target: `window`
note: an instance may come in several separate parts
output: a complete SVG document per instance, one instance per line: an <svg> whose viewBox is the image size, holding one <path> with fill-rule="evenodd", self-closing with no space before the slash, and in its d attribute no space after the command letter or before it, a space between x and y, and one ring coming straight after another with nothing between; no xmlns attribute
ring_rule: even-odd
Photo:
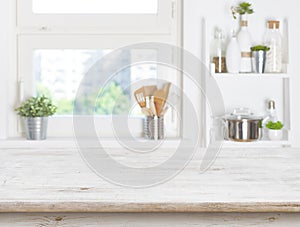
<svg viewBox="0 0 300 227"><path fill-rule="evenodd" d="M121 47L136 43L151 42L159 42L180 45L181 40L178 34L181 26L179 8L181 2L166 0L116 0L110 1L96 0L17 0L17 28L16 32L17 62L17 71L16 80L20 82L19 91L20 97L27 97L32 95L45 94L51 97L59 108L55 116L49 120L48 136L56 136L68 137L73 135L72 121L73 103L78 87L83 77L88 73L92 73L95 77L100 78L104 68L98 68L96 63L108 54ZM142 79L162 79L170 81L180 87L181 78L173 70L159 64L146 62L142 64L138 64L122 70L107 84L101 89L103 97L96 102L94 113L83 112L83 114L96 114L99 125L108 125L106 132L100 136L112 137L113 131L109 127L110 114L119 115L128 114L126 106L132 106L130 114L134 128L132 132L136 137L142 134L142 121L140 111L133 96L133 92L136 87L130 85ZM143 55L148 55L155 59L161 54L158 50L153 49L141 50L133 49L125 53L121 53L125 56L123 60L129 64ZM170 116L165 120L169 122L169 136L178 136L180 133L175 115L170 111ZM116 106L113 102L116 96L121 97L122 105ZM111 3L123 5L126 1L126 7L111 7ZM84 100L82 105L89 105L90 100ZM18 130L14 131L10 136L18 136ZM9 121L17 122L16 117ZM107 64L119 64L114 61ZM96 67L93 72L92 67Z"/></svg>
<svg viewBox="0 0 300 227"><path fill-rule="evenodd" d="M73 115L73 105L78 86L85 75L94 64L106 54L112 50L83 50L65 49L59 50L49 49L47 50L43 49L41 50L35 50L33 54L33 80L35 80L35 94L40 95L44 94L51 98L56 104L58 108L56 115ZM94 112L89 114L105 115L114 114L127 114L127 105L131 105L135 101L132 97L132 92L130 85L133 81L137 81L141 79L151 78L157 79L157 64L148 64L135 65L120 71L114 78L103 90L102 98L96 104ZM134 51L122 54L128 57L123 59L126 63L130 64L131 59L137 54ZM97 69L92 71L94 77L103 74L105 69L96 66ZM87 105L93 105L92 100L82 100L82 109L87 109ZM114 99L117 97L122 100L122 105L115 106ZM143 54L145 51L152 55L157 55L155 50L143 50ZM87 84L87 87L92 87L92 84ZM115 62L110 64L117 64Z"/></svg>
<svg viewBox="0 0 300 227"><path fill-rule="evenodd" d="M50 32L59 28L66 30L75 29L80 31L85 30L90 30L94 27L101 28L101 32L122 32L126 33L138 31L140 33L171 33L172 28L175 17L175 8L177 0L17 0L18 15L17 16L17 23L20 28L34 30L38 30L47 28Z"/></svg>
<svg viewBox="0 0 300 227"><path fill-rule="evenodd" d="M157 14L158 6L158 0L108 0L48 0L32 0L32 12L36 14Z"/></svg>

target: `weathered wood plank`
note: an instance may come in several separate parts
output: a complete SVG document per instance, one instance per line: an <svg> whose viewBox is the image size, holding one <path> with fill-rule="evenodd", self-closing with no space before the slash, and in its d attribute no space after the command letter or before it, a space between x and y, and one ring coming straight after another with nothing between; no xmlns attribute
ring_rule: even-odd
<svg viewBox="0 0 300 227"><path fill-rule="evenodd" d="M171 213L200 212L205 213L216 212L229 213L238 212L242 213L273 212L300 212L300 203L289 203L291 202L278 203L274 202L248 203L231 202L225 203L211 203L207 202L199 203L174 203L170 202L166 203L135 203L113 202L83 202L85 201L77 202L69 202L57 201L49 202L41 201L31 202L26 201L22 202L1 202L0 207L0 213L15 212L58 212L97 212L108 213L112 212L129 213L143 213L147 212L158 213Z"/></svg>
<svg viewBox="0 0 300 227"><path fill-rule="evenodd" d="M76 227L87 226L92 227L97 226L123 226L121 227L128 226L132 227L137 226L150 227L154 226L167 227L172 226L176 227L189 226L256 226L267 226L278 227L287 226L294 227L299 226L300 220L300 216L297 214L283 213L265 213L261 214L255 213L250 214L232 213L228 214L218 213L213 213L169 214L147 214L143 213L139 214L110 213L106 214L102 213L26 213L9 213L3 214L0 214L0 226L24 227L29 226L69 226Z"/></svg>
<svg viewBox="0 0 300 227"><path fill-rule="evenodd" d="M199 168L205 150L199 150L186 168L171 180L156 186L140 189L136 189L115 185L104 180L93 172L81 158L77 150L73 149L7 149L1 148L0 153L0 212L136 212L300 212L300 150L288 148L282 149L223 149L220 153L212 167L207 171L201 174ZM112 157L124 164L137 167L155 165L164 161L171 157L174 151L170 150L164 150L142 154L135 154L125 150L112 150L108 151Z"/></svg>

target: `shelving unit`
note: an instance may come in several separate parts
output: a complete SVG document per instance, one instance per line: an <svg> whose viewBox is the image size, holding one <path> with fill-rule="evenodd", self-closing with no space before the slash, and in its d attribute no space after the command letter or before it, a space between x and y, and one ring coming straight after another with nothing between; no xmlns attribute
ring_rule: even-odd
<svg viewBox="0 0 300 227"><path fill-rule="evenodd" d="M222 78L233 78L237 79L242 78L253 78L258 79L262 78L277 79L289 79L290 77L290 75L285 73L275 74L267 73L263 74L249 73L241 73L237 74L225 73L211 73L211 76L215 78L215 79Z"/></svg>
<svg viewBox="0 0 300 227"><path fill-rule="evenodd" d="M232 103L238 103L240 107L254 106L251 99L253 96L253 101L261 100L260 106L264 102L268 91L272 91L271 96L277 97L279 101L275 100L279 104L281 112L281 119L285 126L283 139L279 141L271 141L265 138L255 142L237 142L225 140L222 146L225 147L286 147L291 145L290 140L291 135L290 96L290 85L292 77L288 72L287 63L283 67L283 73L266 73L262 74L250 73L240 73L236 74L228 73L217 73L211 72L212 67L211 66L209 52L212 35L214 26L210 25L208 19L204 19L203 24L203 43L205 52L203 55L203 60L205 61L206 65L210 72L209 76L211 76L216 80L225 101L226 114L231 113L227 110L232 108ZM214 116L208 111L209 107L207 104L206 117L206 131L207 145L211 138L211 129L215 126L212 120ZM238 92L242 92L244 94L237 93L237 95L249 98L244 102L239 102L240 100L236 98L233 93L235 88L240 88ZM273 85L277 87L272 90ZM220 129L221 130L222 125L219 125ZM244 86L244 90L240 87ZM212 131L219 131L215 129Z"/></svg>
<svg viewBox="0 0 300 227"><path fill-rule="evenodd" d="M274 147L274 148L281 147L290 147L290 142L287 140L275 141L263 140L252 142L239 142L229 141L225 140L222 147L227 148L238 148L245 147L252 148L250 147L257 148L262 148L269 147L267 148Z"/></svg>
<svg viewBox="0 0 300 227"><path fill-rule="evenodd" d="M236 142L228 140L224 140L223 147L235 148L236 147L262 147L260 148L267 147L290 147L290 143L289 139L290 135L289 136L290 132L289 130L284 130L283 133L283 139L279 141L272 141L266 138L264 138L258 141L250 142Z"/></svg>

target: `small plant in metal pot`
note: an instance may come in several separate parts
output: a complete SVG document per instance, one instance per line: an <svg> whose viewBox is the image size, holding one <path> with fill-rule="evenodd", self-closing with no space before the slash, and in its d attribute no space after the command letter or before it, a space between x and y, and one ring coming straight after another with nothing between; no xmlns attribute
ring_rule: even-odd
<svg viewBox="0 0 300 227"><path fill-rule="evenodd" d="M257 51L268 51L271 49L267 46L261 45L258 45L251 47L251 51L254 51L252 52Z"/></svg>
<svg viewBox="0 0 300 227"><path fill-rule="evenodd" d="M280 121L274 122L270 121L266 124L266 128L268 129L268 136L270 140L281 140L282 138L282 130L284 126L282 122Z"/></svg>
<svg viewBox="0 0 300 227"><path fill-rule="evenodd" d="M26 136L28 140L45 140L47 135L47 129L48 117L56 113L57 107L53 105L51 99L43 95L38 97L31 97L26 100L18 107L14 110L18 113L17 114L21 116L24 126L26 132Z"/></svg>
<svg viewBox="0 0 300 227"><path fill-rule="evenodd" d="M260 74L265 72L266 56L268 55L265 53L271 49L267 46L261 45L257 45L252 47L251 46L252 58L252 66L254 73L260 73Z"/></svg>

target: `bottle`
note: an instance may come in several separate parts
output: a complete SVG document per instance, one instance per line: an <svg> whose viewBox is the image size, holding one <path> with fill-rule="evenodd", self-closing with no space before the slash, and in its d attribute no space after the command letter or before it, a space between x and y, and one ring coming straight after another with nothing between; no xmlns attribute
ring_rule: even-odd
<svg viewBox="0 0 300 227"><path fill-rule="evenodd" d="M276 122L277 122L278 118L277 119L277 114L275 106L275 101L271 100L269 100L267 104L267 107L266 114L263 120L262 125L264 128L265 126L269 121Z"/></svg>
<svg viewBox="0 0 300 227"><path fill-rule="evenodd" d="M263 138L265 139L269 139L274 140L273 137L275 137L277 134L278 139L275 140L277 140L281 138L282 136L282 131L280 130L268 130L268 128L266 128L266 125L269 121L276 122L278 121L277 112L276 113L275 103L273 100L269 100L267 104L267 108L265 117L264 117L262 122L263 132ZM275 136L274 134L275 132Z"/></svg>
<svg viewBox="0 0 300 227"><path fill-rule="evenodd" d="M244 73L248 73L252 72L252 64L251 53L251 49L250 49L252 45L251 36L248 30L248 24L247 15L241 15L241 21L240 23L241 27L237 37L240 45L241 53L241 65L240 72Z"/></svg>
<svg viewBox="0 0 300 227"><path fill-rule="evenodd" d="M212 41L211 50L211 62L214 63L215 67L215 73L224 73L227 71L226 68L225 46L223 31L221 29L217 28L215 31L214 40Z"/></svg>
<svg viewBox="0 0 300 227"><path fill-rule="evenodd" d="M270 48L270 49L267 53L266 68L266 72L273 73L280 73L282 70L282 40L281 35L279 29L280 22L275 20L269 20L267 24L267 30L265 34L264 44Z"/></svg>
<svg viewBox="0 0 300 227"><path fill-rule="evenodd" d="M227 71L230 73L239 73L240 69L241 59L241 52L240 47L238 42L234 31L233 30L231 39L227 47L226 52L226 63Z"/></svg>

